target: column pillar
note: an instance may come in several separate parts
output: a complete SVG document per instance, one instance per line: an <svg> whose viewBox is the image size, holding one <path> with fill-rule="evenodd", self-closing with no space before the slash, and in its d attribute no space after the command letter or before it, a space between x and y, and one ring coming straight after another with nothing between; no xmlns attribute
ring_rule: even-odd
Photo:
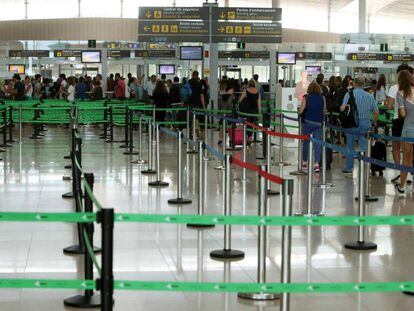
<svg viewBox="0 0 414 311"><path fill-rule="evenodd" d="M101 55L101 65L102 69L101 73L102 77L101 86L104 93L104 95L107 90L107 77L109 76L108 73L108 62L107 53L107 49L103 49Z"/></svg>
<svg viewBox="0 0 414 311"><path fill-rule="evenodd" d="M272 0L272 8L280 8L280 0Z"/></svg>
<svg viewBox="0 0 414 311"><path fill-rule="evenodd" d="M81 0L78 0L78 18L82 17L81 16Z"/></svg>
<svg viewBox="0 0 414 311"><path fill-rule="evenodd" d="M366 0L359 0L359 33L366 33L367 31L367 4Z"/></svg>

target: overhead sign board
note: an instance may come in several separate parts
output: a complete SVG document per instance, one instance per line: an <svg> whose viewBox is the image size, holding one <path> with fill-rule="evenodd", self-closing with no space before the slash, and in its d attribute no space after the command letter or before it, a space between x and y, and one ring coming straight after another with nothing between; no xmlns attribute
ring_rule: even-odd
<svg viewBox="0 0 414 311"><path fill-rule="evenodd" d="M299 60L332 60L332 53L324 52L297 52L296 55L296 59Z"/></svg>
<svg viewBox="0 0 414 311"><path fill-rule="evenodd" d="M414 55L408 54L391 54L371 53L351 53L347 56L348 60L359 61L375 61L396 62L413 62L414 60Z"/></svg>
<svg viewBox="0 0 414 311"><path fill-rule="evenodd" d="M130 58L131 54L131 51L129 50L107 50L107 57L110 58Z"/></svg>
<svg viewBox="0 0 414 311"><path fill-rule="evenodd" d="M209 7L139 7L139 20L209 20Z"/></svg>
<svg viewBox="0 0 414 311"><path fill-rule="evenodd" d="M34 57L49 57L49 50L9 50L9 57L19 57L23 58Z"/></svg>
<svg viewBox="0 0 414 311"><path fill-rule="evenodd" d="M236 59L266 59L270 58L270 52L268 51L219 51L219 58L223 59L224 58L229 59L227 58Z"/></svg>
<svg viewBox="0 0 414 311"><path fill-rule="evenodd" d="M278 8L231 8L213 7L212 18L214 20L224 20L233 21L237 20L246 21L282 21L282 9Z"/></svg>
<svg viewBox="0 0 414 311"><path fill-rule="evenodd" d="M136 50L135 53L135 57L146 58L175 58L176 54L176 51L174 50Z"/></svg>
<svg viewBox="0 0 414 311"><path fill-rule="evenodd" d="M138 24L138 40L145 42L209 42L209 22L205 21L140 21Z"/></svg>
<svg viewBox="0 0 414 311"><path fill-rule="evenodd" d="M213 21L213 42L217 43L222 42L228 42L263 43L282 43L282 25L278 22L267 23L255 22L221 22Z"/></svg>
<svg viewBox="0 0 414 311"><path fill-rule="evenodd" d="M54 50L53 53L55 58L60 58L77 57L77 58L81 57L81 51L79 50Z"/></svg>

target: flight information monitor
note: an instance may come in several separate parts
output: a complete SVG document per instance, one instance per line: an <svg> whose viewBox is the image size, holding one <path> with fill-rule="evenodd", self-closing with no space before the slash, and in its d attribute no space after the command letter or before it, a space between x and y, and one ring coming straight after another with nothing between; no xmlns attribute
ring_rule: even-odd
<svg viewBox="0 0 414 311"><path fill-rule="evenodd" d="M81 58L81 62L84 63L100 63L101 61L101 52L99 51L82 51Z"/></svg>
<svg viewBox="0 0 414 311"><path fill-rule="evenodd" d="M159 65L159 74L172 75L176 74L175 73L175 65Z"/></svg>
<svg viewBox="0 0 414 311"><path fill-rule="evenodd" d="M278 53L277 56L277 64L282 65L295 65L296 63L296 53Z"/></svg>
<svg viewBox="0 0 414 311"><path fill-rule="evenodd" d="M181 46L180 49L180 59L183 60L202 60L203 58L203 47L199 46Z"/></svg>

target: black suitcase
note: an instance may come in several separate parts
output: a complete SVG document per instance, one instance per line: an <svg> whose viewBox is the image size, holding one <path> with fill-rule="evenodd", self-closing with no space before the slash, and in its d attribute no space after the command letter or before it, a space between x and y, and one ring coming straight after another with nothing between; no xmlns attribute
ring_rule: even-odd
<svg viewBox="0 0 414 311"><path fill-rule="evenodd" d="M377 159L383 161L387 161L386 148L386 144L380 141L376 141L372 147L371 145L371 156L373 159ZM373 164L371 164L371 168L370 166L372 176L373 175L376 175L376 172L379 172L379 175L382 176L385 169L385 167L380 166Z"/></svg>
<svg viewBox="0 0 414 311"><path fill-rule="evenodd" d="M186 128L187 127L186 122L187 124L187 111L185 110L181 111L177 111L176 114L176 120L174 121L181 122L185 122L185 124L180 124L176 126L177 129L182 130Z"/></svg>

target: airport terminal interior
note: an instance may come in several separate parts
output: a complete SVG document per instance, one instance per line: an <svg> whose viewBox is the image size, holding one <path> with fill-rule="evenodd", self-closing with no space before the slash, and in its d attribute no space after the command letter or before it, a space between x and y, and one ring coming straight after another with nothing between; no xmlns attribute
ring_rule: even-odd
<svg viewBox="0 0 414 311"><path fill-rule="evenodd" d="M230 311L269 310L292 311L403 311L414 310L414 193L414 0L152 0L0 0L0 311L113 310Z"/></svg>

